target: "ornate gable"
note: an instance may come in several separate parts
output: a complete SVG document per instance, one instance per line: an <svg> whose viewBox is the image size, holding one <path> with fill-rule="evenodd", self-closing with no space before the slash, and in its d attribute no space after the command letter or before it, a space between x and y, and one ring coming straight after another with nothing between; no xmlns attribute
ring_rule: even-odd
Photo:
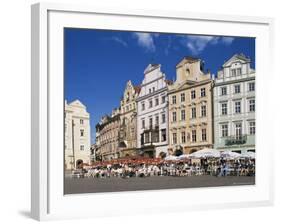
<svg viewBox="0 0 281 224"><path fill-rule="evenodd" d="M72 106L85 108L85 106L78 100L76 100L72 102L68 105Z"/></svg>
<svg viewBox="0 0 281 224"><path fill-rule="evenodd" d="M229 67L234 63L250 63L250 59L248 58L243 54L236 54L234 55L228 60L223 64L223 67Z"/></svg>
<svg viewBox="0 0 281 224"><path fill-rule="evenodd" d="M161 66L158 64L149 64L144 71L144 74L146 74L150 72L155 69L159 68Z"/></svg>

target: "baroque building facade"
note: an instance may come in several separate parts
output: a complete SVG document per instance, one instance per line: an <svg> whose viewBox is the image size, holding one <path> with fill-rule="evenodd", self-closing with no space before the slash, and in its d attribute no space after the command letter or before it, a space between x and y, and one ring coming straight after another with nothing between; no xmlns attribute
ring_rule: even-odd
<svg viewBox="0 0 281 224"><path fill-rule="evenodd" d="M215 81L214 94L214 122L215 148L221 151L229 150L241 153L244 153L248 151L255 151L255 132L256 128L255 119L255 71L250 66L251 60L242 54L235 54L223 64L222 69L218 73Z"/></svg>
<svg viewBox="0 0 281 224"><path fill-rule="evenodd" d="M176 65L176 81L168 87L169 113L169 133L170 141L169 148L171 152L176 155L185 154L189 154L204 148L211 148L213 145L213 131L212 118L213 114L212 103L212 94L213 82L211 74L203 72L203 63L201 59L190 57L185 57Z"/></svg>
<svg viewBox="0 0 281 224"><path fill-rule="evenodd" d="M120 157L119 148L118 150L119 145L119 141L120 119L120 108L118 108L113 110L110 116L108 115L103 116L101 120L96 126L96 139L95 152L95 157L102 161L107 160L115 159Z"/></svg>
<svg viewBox="0 0 281 224"><path fill-rule="evenodd" d="M82 104L78 99L68 104L65 100L65 124L64 128L65 136L64 143L65 141L65 168L70 169L81 168L85 163L90 164L91 147L90 122L90 116L87 111L86 106Z"/></svg>
<svg viewBox="0 0 281 224"><path fill-rule="evenodd" d="M149 64L144 72L144 78L140 87L140 91L138 96L136 100L137 104L137 147L139 150L139 154L148 157L157 157L166 155L168 152L168 114L167 93L169 81L165 79L165 74L161 70L161 65L157 64Z"/></svg>
<svg viewBox="0 0 281 224"><path fill-rule="evenodd" d="M137 108L136 99L141 88L137 86L133 86L132 82L128 81L120 103L120 109L121 107L120 116L120 120L119 143L119 149L120 157L124 157L135 156L137 155L136 147L137 149Z"/></svg>

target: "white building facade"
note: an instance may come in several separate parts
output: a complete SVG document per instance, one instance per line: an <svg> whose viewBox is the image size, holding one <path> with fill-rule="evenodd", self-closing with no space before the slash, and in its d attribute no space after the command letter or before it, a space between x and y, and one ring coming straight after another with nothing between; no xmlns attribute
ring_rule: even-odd
<svg viewBox="0 0 281 224"><path fill-rule="evenodd" d="M161 72L161 65L157 64L149 64L144 73L144 78L142 82L140 92L136 100L137 104L137 147L140 151L138 152L146 157L158 157L165 154L168 155L168 109L167 86L169 82L165 79L165 74Z"/></svg>
<svg viewBox="0 0 281 224"><path fill-rule="evenodd" d="M65 100L65 125L64 129L65 133L65 168L70 169L81 168L85 163L90 164L91 147L90 120L90 116L86 108L78 99L68 104Z"/></svg>
<svg viewBox="0 0 281 224"><path fill-rule="evenodd" d="M214 112L214 148L223 151L229 150L235 152L244 153L248 151L255 151L255 134L256 130L255 113L255 71L250 66L250 59L241 54L236 54L223 64L222 69L218 73L215 83L213 94Z"/></svg>

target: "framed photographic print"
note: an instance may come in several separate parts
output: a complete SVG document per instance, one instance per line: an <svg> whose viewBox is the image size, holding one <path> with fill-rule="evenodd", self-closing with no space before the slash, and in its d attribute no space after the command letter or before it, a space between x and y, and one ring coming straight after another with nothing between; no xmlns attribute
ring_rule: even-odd
<svg viewBox="0 0 281 224"><path fill-rule="evenodd" d="M273 148L270 138L270 111L264 92L270 89L270 82L265 77L271 73L273 20L268 18L245 17L182 12L171 12L117 9L113 10L79 6L42 3L32 5L32 200L32 217L39 220L64 218L93 217L176 211L180 212L192 209L201 209L269 205L273 202L272 176Z"/></svg>

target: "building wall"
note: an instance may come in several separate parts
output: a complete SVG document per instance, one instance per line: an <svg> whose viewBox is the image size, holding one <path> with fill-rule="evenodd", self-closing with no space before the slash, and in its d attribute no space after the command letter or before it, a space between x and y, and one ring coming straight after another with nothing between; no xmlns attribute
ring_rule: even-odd
<svg viewBox="0 0 281 224"><path fill-rule="evenodd" d="M102 160L109 160L120 157L119 154L118 148L119 144L119 140L120 120L120 113L115 111L114 111L111 116L106 116L102 118L101 122L97 125L96 130L98 134L98 140L96 140L97 147L97 151L96 153L100 156Z"/></svg>
<svg viewBox="0 0 281 224"><path fill-rule="evenodd" d="M214 126L215 144L215 148L219 150L227 150L245 152L249 150L255 150L255 134L250 134L250 122L255 122L255 111L250 112L250 100L255 100L255 91L249 91L249 83L255 83L255 71L250 68L250 61L243 56L235 55L223 65L223 70L219 72L218 77L215 81L214 94ZM236 134L236 130L235 128L237 123L241 123L242 127L243 142L238 141L235 145ZM233 76L230 71L234 68L241 68L241 74ZM241 112L236 114L235 108L235 102L241 102ZM223 137L222 129L222 125L227 125L228 133L226 137ZM227 104L227 115L222 114L222 104ZM240 93L235 93L235 86L240 86ZM226 94L222 96L222 88L226 88ZM231 139L233 141L230 145Z"/></svg>
<svg viewBox="0 0 281 224"><path fill-rule="evenodd" d="M155 154L154 156L158 157L161 152L167 153L168 141L168 116L167 93L167 81L164 74L161 71L160 65L150 65L146 69L144 73L144 78L142 82L141 87L140 93L137 99L137 146L139 149L150 148L155 150ZM148 142L142 144L141 139L144 132L147 132L150 139ZM152 141L152 132L158 134L159 137L159 141ZM165 132L166 137L164 140L162 137L162 132ZM152 119L152 127L149 126L150 119ZM159 121L158 125L156 124L157 116ZM162 123L162 116L166 117ZM143 121L145 122L145 126L143 128ZM152 106L150 106L150 102L152 102Z"/></svg>
<svg viewBox="0 0 281 224"><path fill-rule="evenodd" d="M134 87L131 81L128 81L124 92L123 97L120 103L121 110L120 115L120 154L121 157L128 156L136 155L137 139L137 108L136 99L138 95L138 87Z"/></svg>
<svg viewBox="0 0 281 224"><path fill-rule="evenodd" d="M168 96L169 94L169 147L174 152L179 149L184 153L188 154L192 152L206 147L209 148L213 146L212 109L212 88L213 82L209 73L205 74L201 71L201 63L200 59L190 58L189 57L183 59L177 66L177 79L175 83L169 87ZM196 141L193 141L192 136L192 131L196 131ZM201 117L201 111L203 105L206 111L205 115ZM195 108L196 113L196 117L192 118L192 108ZM202 138L202 130L204 129L206 133L206 140ZM185 114L185 119L182 119L182 110ZM195 98L190 97L193 91L195 94ZM201 95L201 89L206 94ZM174 122L174 117L176 114L176 119ZM184 101L183 99L182 95L184 95Z"/></svg>
<svg viewBox="0 0 281 224"><path fill-rule="evenodd" d="M77 168L77 163L80 159L84 163L90 163L90 158L91 150L90 152L91 143L90 145L91 140L90 127L90 116L85 107L78 99L69 104L65 103L65 165L66 169L72 169Z"/></svg>

